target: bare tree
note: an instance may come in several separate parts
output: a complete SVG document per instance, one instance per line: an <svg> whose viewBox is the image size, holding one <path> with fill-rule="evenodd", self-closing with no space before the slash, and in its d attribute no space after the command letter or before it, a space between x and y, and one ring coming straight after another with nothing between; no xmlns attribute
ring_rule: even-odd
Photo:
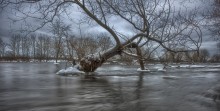
<svg viewBox="0 0 220 111"><path fill-rule="evenodd" d="M73 61L75 65L75 59L77 59L73 56L75 56L74 49L75 43L74 45L74 40L75 36L73 35L68 34L70 33L66 33L65 36L66 45L68 57L67 56L68 59Z"/></svg>
<svg viewBox="0 0 220 111"><path fill-rule="evenodd" d="M72 38L69 40L69 44L74 51L77 56L77 57L79 60L83 57L89 54L92 54L98 50L99 45L98 45L99 43L95 40L93 36L88 37L84 36L86 37L82 36L84 37L76 37ZM102 47L101 45L100 47Z"/></svg>
<svg viewBox="0 0 220 111"><path fill-rule="evenodd" d="M18 60L21 54L20 55L21 50L20 52L21 46L21 35L19 34L16 34L12 35L12 36L10 40L10 47L12 51L12 56L14 60Z"/></svg>
<svg viewBox="0 0 220 111"><path fill-rule="evenodd" d="M112 47L113 44L110 37L106 34L104 33L97 35L97 39L98 45L101 51L103 51L109 49L111 47Z"/></svg>
<svg viewBox="0 0 220 111"><path fill-rule="evenodd" d="M199 48L201 41L201 31L198 25L195 21L194 16L187 16L177 12L171 8L171 4L169 0L159 1L161 0L66 0L32 1L27 1L21 0L13 1L9 0L5 0L1 3L5 4L9 3L17 6L16 9L26 16L22 19L32 18L39 21L42 21L42 24L38 27L32 30L33 31L37 30L42 27L49 22L53 21L56 17L66 12L71 11L71 7L77 6L88 18L98 25L104 29L111 35L111 39L114 40L115 44L112 48L101 52L85 55L80 61L81 70L87 72L91 72L96 70L100 66L108 59L116 55L120 55L123 53L138 58L141 68L144 69L144 65L143 60L145 59L142 54L141 48L147 43L151 41L168 51L175 52L183 51L182 48L189 50L198 50L193 48L196 44ZM117 31L114 27L115 23L110 22L112 18L116 18L126 23L130 28L133 34L131 35ZM31 5L35 7L35 9L22 11L22 9L25 9L27 5L29 6ZM136 49L136 54L132 54L126 51L131 48ZM169 47L167 46L174 44L177 47ZM55 44L61 45L60 40ZM36 12L40 12L37 16Z"/></svg>
<svg viewBox="0 0 220 111"><path fill-rule="evenodd" d="M207 62L210 56L210 55L207 49L200 49L198 54L197 52L186 53L187 58L191 60L193 63L196 62Z"/></svg>
<svg viewBox="0 0 220 111"><path fill-rule="evenodd" d="M51 47L51 42L50 37L49 37L45 35L41 35L37 38L36 45L36 56L40 61L44 59L47 60L49 57L49 53L52 53L50 52L51 50L51 49L50 45Z"/></svg>
<svg viewBox="0 0 220 111"><path fill-rule="evenodd" d="M5 52L7 44L0 38L0 58L4 57L5 56Z"/></svg>
<svg viewBox="0 0 220 111"><path fill-rule="evenodd" d="M51 28L53 33L55 37L54 44L55 55L56 61L57 63L57 60L63 56L64 56L64 51L63 53L64 49L63 50L64 46L63 48L64 43L63 45L64 40L63 40L65 37L65 33L66 35L68 30L69 32L70 28L70 25L66 25L59 19L57 19L53 24L52 22Z"/></svg>
<svg viewBox="0 0 220 111"><path fill-rule="evenodd" d="M211 15L212 13L211 18L212 20L213 18L214 23L212 28L211 29L211 30L214 34L218 36L219 39L220 33L220 12L219 14L220 10L220 1L218 0L214 0L214 5Z"/></svg>
<svg viewBox="0 0 220 111"><path fill-rule="evenodd" d="M217 43L218 54L220 55L220 42Z"/></svg>
<svg viewBox="0 0 220 111"><path fill-rule="evenodd" d="M30 53L30 49L31 43L29 37L21 36L21 43L20 41L21 45L21 49L20 47L21 51L21 55L19 56L23 59L21 60L29 61Z"/></svg>
<svg viewBox="0 0 220 111"><path fill-rule="evenodd" d="M220 60L220 56L218 54L214 54L211 58L211 62L219 62Z"/></svg>
<svg viewBox="0 0 220 111"><path fill-rule="evenodd" d="M206 22L208 23L206 23L204 28L209 30L212 33L210 34L212 39L213 38L216 40L220 40L219 36L220 38L220 12L219 14L220 10L220 1L218 0L212 0L210 1L211 5L209 6L206 7L208 8L204 8L204 11L202 15L206 18ZM208 1L203 1L204 3Z"/></svg>
<svg viewBox="0 0 220 111"><path fill-rule="evenodd" d="M200 62L207 62L210 56L209 51L206 49L200 49Z"/></svg>
<svg viewBox="0 0 220 111"><path fill-rule="evenodd" d="M47 58L45 59L48 60L50 59L52 54L53 54L52 49L52 41L51 37L46 37L45 41L44 50L45 54L43 55Z"/></svg>
<svg viewBox="0 0 220 111"><path fill-rule="evenodd" d="M32 34L31 36L30 34L31 47L31 53L32 51L31 56L33 59L36 59L36 38L37 40L36 34Z"/></svg>

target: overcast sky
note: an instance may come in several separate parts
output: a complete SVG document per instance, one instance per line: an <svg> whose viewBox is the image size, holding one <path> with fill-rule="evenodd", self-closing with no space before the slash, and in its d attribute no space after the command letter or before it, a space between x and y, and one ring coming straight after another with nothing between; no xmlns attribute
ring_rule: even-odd
<svg viewBox="0 0 220 111"><path fill-rule="evenodd" d="M5 41L7 41L10 36L18 30L16 29L20 29L24 23L18 22L14 22L8 18L16 18L15 13L16 15L16 12L12 12L9 7L8 9L0 10L0 37ZM173 0L175 1L171 1L172 5L172 8L179 9L184 9L182 13L188 13L193 11L195 6L196 8L197 6L197 10L199 10L203 11L205 7L206 8L211 8L208 6L211 6L212 2L207 2L207 0L205 4L204 0ZM71 24L72 28L72 31L77 34L78 32L79 34L79 25L75 24L85 15L82 15L80 11L75 7L71 12L70 17L73 18L72 21L68 19L65 16L63 19L67 24ZM110 23L114 24L114 29L115 29L119 32L125 33L125 31L127 35L132 35L132 32L130 28L129 29L129 25L119 19L115 17L113 17L110 19ZM203 30L204 40L203 38L204 41L202 45L202 48L206 48L209 49L210 53L212 54L216 52L216 41L212 41L210 38L210 33L205 30ZM105 30L99 26L95 24L90 25L86 24L82 24L81 26L80 24L81 29L86 33L92 33L101 32L105 32ZM47 31L48 28L44 27L46 28L37 31L38 33L49 34L48 29ZM36 21L32 21L30 20L27 22L30 22L32 24L38 25L40 24Z"/></svg>

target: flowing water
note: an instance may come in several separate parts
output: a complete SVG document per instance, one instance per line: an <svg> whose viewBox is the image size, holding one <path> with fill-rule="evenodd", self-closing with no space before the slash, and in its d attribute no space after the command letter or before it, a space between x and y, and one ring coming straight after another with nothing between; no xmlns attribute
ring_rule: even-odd
<svg viewBox="0 0 220 111"><path fill-rule="evenodd" d="M220 103L218 99L215 103L212 98L203 96L205 92L216 85L220 84L220 71L219 67L212 68L208 67L192 68L173 68L169 69L165 72L156 72L158 71L144 73L136 71L139 66L113 65L105 65L99 68L94 78L87 78L83 76L60 76L55 74L57 70L64 66L58 66L51 63L0 63L0 110L3 111L220 111ZM147 67L155 67L154 65L150 65ZM206 65L209 66L216 66L214 65Z"/></svg>

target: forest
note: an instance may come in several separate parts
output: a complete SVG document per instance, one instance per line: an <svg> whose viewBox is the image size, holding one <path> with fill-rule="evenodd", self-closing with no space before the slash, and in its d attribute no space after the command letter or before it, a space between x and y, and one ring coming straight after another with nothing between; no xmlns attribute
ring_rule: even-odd
<svg viewBox="0 0 220 111"><path fill-rule="evenodd" d="M0 61L28 62L42 62L66 60L70 62L74 60L78 61L84 56L92 53L106 50L112 47L114 44L108 35L103 33L99 35L92 35L81 37L77 37L73 35L53 37L51 36L40 34L41 35L33 34L27 37L21 34L14 34L10 39L9 43L5 43L0 38L0 47L1 45L0 54ZM199 55L197 51L185 52L180 52L176 53L163 50L159 53L158 51L151 51L150 48L153 48L152 44L141 48L142 51L145 58L147 58L145 61L149 63L155 62L162 63L199 63L216 62L220 62L220 57L219 53L213 54L215 55L210 55L208 49L199 49ZM110 61L116 61L125 63L131 65L135 62L136 58L124 54L121 56L115 57ZM220 43L215 46L220 50Z"/></svg>

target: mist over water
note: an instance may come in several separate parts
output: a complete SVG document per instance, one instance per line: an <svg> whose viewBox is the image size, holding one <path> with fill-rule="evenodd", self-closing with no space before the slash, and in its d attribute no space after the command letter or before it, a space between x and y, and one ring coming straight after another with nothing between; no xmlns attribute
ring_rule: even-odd
<svg viewBox="0 0 220 111"><path fill-rule="evenodd" d="M138 66L114 65L105 65L97 69L95 77L93 79L82 76L60 76L55 74L59 69L65 66L57 66L52 63L0 63L0 110L3 111L220 111L220 106L219 99L216 103L210 98L203 96L206 91L220 83L220 70L218 67L214 68L209 67L201 68L177 68L169 69L165 72L157 72L157 71L145 73L137 72ZM148 68L154 68L160 66L154 65L149 65ZM206 66L216 66L216 64L206 64Z"/></svg>

